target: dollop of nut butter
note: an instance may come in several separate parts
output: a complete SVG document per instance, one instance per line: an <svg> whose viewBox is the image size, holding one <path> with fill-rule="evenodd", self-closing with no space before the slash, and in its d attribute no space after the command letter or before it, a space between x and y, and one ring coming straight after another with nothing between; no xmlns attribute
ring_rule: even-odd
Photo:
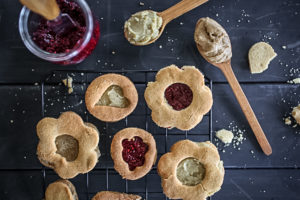
<svg viewBox="0 0 300 200"><path fill-rule="evenodd" d="M125 22L124 29L126 36L127 34L127 39L131 44L135 44L142 45L146 44L150 41L158 37L160 32L160 29L162 25L162 18L156 14L158 13L157 12L149 10L145 10L145 11L138 12L134 14Z"/></svg>
<svg viewBox="0 0 300 200"><path fill-rule="evenodd" d="M129 102L127 98L123 96L123 91L121 87L117 85L113 85L109 87L108 87L106 91L103 94L100 99L96 104L96 105L103 106L108 106L120 108L124 108L128 106L129 104Z"/></svg>
<svg viewBox="0 0 300 200"><path fill-rule="evenodd" d="M191 158L187 158L181 161L177 167L176 174L176 175L178 179L183 185L192 186L198 185L204 178L205 174L205 170L204 166L200 163L200 161L194 158L190 157Z"/></svg>
<svg viewBox="0 0 300 200"><path fill-rule="evenodd" d="M200 46L201 50L209 61L215 63L221 63L227 61L232 57L232 53L230 40L228 35L227 33L221 25L214 20L210 18L206 17L207 18L200 18L197 23L196 26L194 35L194 39L198 46Z"/></svg>

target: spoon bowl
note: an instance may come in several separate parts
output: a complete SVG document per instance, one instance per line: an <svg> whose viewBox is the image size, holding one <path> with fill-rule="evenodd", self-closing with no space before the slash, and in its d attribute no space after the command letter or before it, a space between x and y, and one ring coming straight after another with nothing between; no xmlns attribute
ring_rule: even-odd
<svg viewBox="0 0 300 200"><path fill-rule="evenodd" d="M144 44L139 44L135 43L134 45L139 46L143 46L148 45L155 42L162 34L167 24L174 19L182 15L203 4L209 0L181 0L180 2L174 5L166 10L161 12L157 12L157 15L162 18L162 25L160 28L159 33L157 37L151 40ZM128 36L126 31L124 29L124 34L125 38L129 41Z"/></svg>

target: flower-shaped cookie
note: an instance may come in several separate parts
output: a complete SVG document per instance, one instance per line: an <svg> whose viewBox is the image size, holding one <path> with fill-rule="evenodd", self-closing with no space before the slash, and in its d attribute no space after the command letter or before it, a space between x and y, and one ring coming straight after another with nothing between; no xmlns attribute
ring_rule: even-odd
<svg viewBox="0 0 300 200"><path fill-rule="evenodd" d="M63 112L58 119L46 117L39 121L37 125L37 134L40 140L37 149L37 154L39 159L42 164L50 168L53 168L61 178L66 179L75 177L79 173L86 173L92 169L93 169L97 162L100 155L98 144L99 140L99 134L97 128L92 124L83 122L80 116L73 112Z"/></svg>
<svg viewBox="0 0 300 200"><path fill-rule="evenodd" d="M170 128L176 127L182 130L188 130L195 127L202 119L204 114L206 114L211 108L213 100L212 99L212 94L209 88L204 83L204 77L199 70L192 66L185 66L180 69L175 64L162 69L157 73L155 82L149 82L144 94L147 104L152 111L152 119L159 127Z"/></svg>
<svg viewBox="0 0 300 200"><path fill-rule="evenodd" d="M171 152L164 154L159 161L158 166L158 172L161 177L163 190L166 195L167 196L172 199L195 200L205 200L209 196L220 190L224 177L224 170L223 163L220 159L218 152L215 146L208 141L199 143L193 142L189 140L183 140L174 144L171 148Z"/></svg>

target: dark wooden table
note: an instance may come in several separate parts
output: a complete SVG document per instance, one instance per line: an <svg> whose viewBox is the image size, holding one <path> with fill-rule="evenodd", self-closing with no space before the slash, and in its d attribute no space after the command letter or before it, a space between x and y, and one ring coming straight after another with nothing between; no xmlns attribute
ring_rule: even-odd
<svg viewBox="0 0 300 200"><path fill-rule="evenodd" d="M300 0L213 0L175 20L167 26L163 35L155 44L144 47L136 47L129 44L123 37L123 22L132 14L143 9L163 10L179 1L144 0L140 1L132 0L88 0L89 5L100 22L101 36L98 44L92 55L80 64L71 66L60 66L46 62L36 57L27 50L21 41L18 30L18 19L21 6L16 0L2 0L0 4L0 120L0 200L29 200L42 199L45 187L59 177L51 170L43 168L36 156L37 139L35 129L36 123L44 116L58 117L59 113L68 110L76 111L86 120L95 124L100 130L100 148L102 155L94 171L84 175L79 175L71 181L75 184L81 200L88 200L97 192L103 190L114 190L122 192L137 193L148 199L165 199L160 186L160 179L156 172L156 167L145 177L136 181L124 181L115 171L108 151L113 134L127 126L134 126L146 129L153 134L157 142L159 156L168 151L171 145L177 141L186 138L197 141L210 140L217 144L226 170L225 180L221 190L210 199L253 200L300 200L300 127L293 128L284 124L283 118L289 115L292 107L298 105L300 98L300 85L287 84L287 81L300 76ZM146 82L154 80L155 71L170 64L182 65L193 65L200 69L208 78L207 83L213 90L214 104L212 110L195 129L188 132L176 130L167 131L156 126L152 121L143 98ZM262 153L224 77L219 70L206 62L198 53L193 40L194 27L198 18L207 16L213 18L223 25L229 34L231 39L233 50L232 66L273 148L273 154L268 157ZM140 98L137 109L127 118L116 123L109 124L98 121L87 113L83 100L87 84L102 72L115 71L128 76L135 82ZM271 63L268 70L261 74L252 75L249 70L247 55L249 48L257 41L264 41L270 43L278 55ZM231 129L235 126L245 131L244 136L247 140L237 148L223 146L220 142L215 140L215 131L222 128ZM72 76L75 82L73 94L68 95L65 87L59 84L68 75ZM142 7L139 2L145 3Z"/></svg>

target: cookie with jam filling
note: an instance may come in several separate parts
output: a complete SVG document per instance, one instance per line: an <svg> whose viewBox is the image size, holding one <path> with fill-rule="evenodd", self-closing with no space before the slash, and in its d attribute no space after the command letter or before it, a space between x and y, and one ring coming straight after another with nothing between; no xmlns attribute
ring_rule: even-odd
<svg viewBox="0 0 300 200"><path fill-rule="evenodd" d="M111 148L111 155L114 162L114 167L124 179L135 180L140 178L146 175L150 171L152 167L155 163L157 155L156 144L154 139L152 135L146 131L142 129L136 128L126 128L116 133L112 141Z"/></svg>
<svg viewBox="0 0 300 200"><path fill-rule="evenodd" d="M189 130L195 127L202 119L204 114L205 114L211 109L213 101L211 91L205 84L203 75L199 70L192 66L183 66L181 69L174 65L172 65L162 69L157 73L155 82L149 82L145 91L144 95L147 105L152 111L151 115L154 122L159 126L165 128L171 128L175 127L181 130Z"/></svg>

